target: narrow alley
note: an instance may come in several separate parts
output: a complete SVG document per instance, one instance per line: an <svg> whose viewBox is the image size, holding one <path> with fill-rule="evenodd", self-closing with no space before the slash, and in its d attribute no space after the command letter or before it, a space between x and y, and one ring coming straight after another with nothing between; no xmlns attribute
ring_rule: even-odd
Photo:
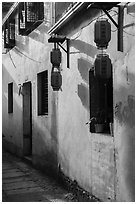
<svg viewBox="0 0 137 204"><path fill-rule="evenodd" d="M39 2L24 2L2 2L2 94L2 145L3 149L2 182L2 200L6 202L91 202L135 202L135 2L59 2L53 1Z"/></svg>
<svg viewBox="0 0 137 204"><path fill-rule="evenodd" d="M41 172L33 168L30 164L23 160L3 150L2 167L2 201L5 202L63 202L76 201L76 199L74 199L74 195L66 190L62 187L52 178L50 178Z"/></svg>

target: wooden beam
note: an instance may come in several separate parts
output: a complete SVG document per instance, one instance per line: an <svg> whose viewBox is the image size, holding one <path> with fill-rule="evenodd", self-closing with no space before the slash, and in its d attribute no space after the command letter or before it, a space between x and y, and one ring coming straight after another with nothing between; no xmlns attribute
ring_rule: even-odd
<svg viewBox="0 0 137 204"><path fill-rule="evenodd" d="M118 9L118 28L117 37L118 41L117 39L118 45L118 51L124 52L123 51L123 25L124 11L124 6L119 6Z"/></svg>

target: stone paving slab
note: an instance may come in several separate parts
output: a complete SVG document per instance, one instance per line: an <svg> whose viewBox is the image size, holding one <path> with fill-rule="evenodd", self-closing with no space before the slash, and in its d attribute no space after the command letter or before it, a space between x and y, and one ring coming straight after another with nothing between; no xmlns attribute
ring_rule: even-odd
<svg viewBox="0 0 137 204"><path fill-rule="evenodd" d="M2 166L2 170L10 168L12 168L12 165L8 164L7 166L7 163L3 163Z"/></svg>
<svg viewBox="0 0 137 204"><path fill-rule="evenodd" d="M11 190L22 189L26 188L37 187L38 186L35 182L31 181L23 181L19 182L15 183L16 182L12 183L4 184L3 185L4 190Z"/></svg>
<svg viewBox="0 0 137 204"><path fill-rule="evenodd" d="M9 173L10 172L2 174L2 177L3 179L8 178L14 178L22 176L25 176L24 173L20 172L13 172Z"/></svg>
<svg viewBox="0 0 137 204"><path fill-rule="evenodd" d="M49 200L43 196L43 192L36 192L38 193L32 192L27 193L29 192L25 193L18 194L8 195L8 198L9 202L42 202L40 201L45 202L49 202Z"/></svg>
<svg viewBox="0 0 137 204"><path fill-rule="evenodd" d="M12 183L16 183L24 181L31 181L33 180L29 177L18 177L16 178L7 178L3 179L2 184L7 184L10 183L8 184Z"/></svg>
<svg viewBox="0 0 137 204"><path fill-rule="evenodd" d="M62 187L52 178L35 169L30 165L20 158L18 158L6 152L3 153L2 174L2 201L5 202L67 202L72 201L67 198L68 191L67 191Z"/></svg>
<svg viewBox="0 0 137 204"><path fill-rule="evenodd" d="M33 187L29 188L19 189L12 190L8 189L10 190L6 190L6 194L9 195L14 195L12 194L17 195L15 194L21 195L23 193L32 193L36 194L40 192L44 192L44 190L40 187Z"/></svg>
<svg viewBox="0 0 137 204"><path fill-rule="evenodd" d="M4 170L8 170L15 169L11 167L13 166L7 166L3 165L2 168L2 172L6 171Z"/></svg>
<svg viewBox="0 0 137 204"><path fill-rule="evenodd" d="M12 173L15 172L13 173L18 172L16 173L20 172L20 170L15 168L7 168L9 169L5 169L1 172L4 174L5 173Z"/></svg>

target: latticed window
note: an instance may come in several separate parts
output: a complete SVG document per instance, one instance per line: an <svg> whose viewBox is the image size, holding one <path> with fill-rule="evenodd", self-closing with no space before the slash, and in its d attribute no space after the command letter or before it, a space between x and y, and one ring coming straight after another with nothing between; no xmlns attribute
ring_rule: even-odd
<svg viewBox="0 0 137 204"><path fill-rule="evenodd" d="M19 34L23 35L27 35L31 32L38 26L43 22L44 16L44 3L42 2L21 2L19 5Z"/></svg>
<svg viewBox="0 0 137 204"><path fill-rule="evenodd" d="M15 45L15 19L8 19L5 24L4 33L4 47L7 48L13 48Z"/></svg>
<svg viewBox="0 0 137 204"><path fill-rule="evenodd" d="M37 3L28 2L26 3L27 17L27 21L30 22L34 22L38 20L38 16Z"/></svg>
<svg viewBox="0 0 137 204"><path fill-rule="evenodd" d="M15 40L15 21L14 20L9 23L10 34L9 32L10 36L9 38L12 40Z"/></svg>
<svg viewBox="0 0 137 204"><path fill-rule="evenodd" d="M37 80L38 96L38 115L48 115L48 70L47 70L43 72L42 72L37 75Z"/></svg>
<svg viewBox="0 0 137 204"><path fill-rule="evenodd" d="M19 23L20 29L25 29L25 3L20 3L19 8Z"/></svg>
<svg viewBox="0 0 137 204"><path fill-rule="evenodd" d="M9 42L9 37L8 32L8 28L5 28L5 42L8 46Z"/></svg>
<svg viewBox="0 0 137 204"><path fill-rule="evenodd" d="M13 83L9 83L8 86L8 113L13 113Z"/></svg>

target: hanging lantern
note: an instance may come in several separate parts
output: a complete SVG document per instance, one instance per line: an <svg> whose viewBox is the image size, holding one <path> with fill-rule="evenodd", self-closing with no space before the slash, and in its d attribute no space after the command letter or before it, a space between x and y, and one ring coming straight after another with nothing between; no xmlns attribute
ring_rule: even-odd
<svg viewBox="0 0 137 204"><path fill-rule="evenodd" d="M57 46L55 44L54 50L53 48L50 54L50 60L53 66L52 68L51 75L51 85L53 89L53 91L59 91L60 87L61 89L62 81L62 77L60 71L61 55L61 53L59 49L55 47Z"/></svg>
<svg viewBox="0 0 137 204"><path fill-rule="evenodd" d="M61 89L62 82L62 78L59 68L54 67L52 68L51 77L51 85L53 89L53 91L59 91L60 87Z"/></svg>
<svg viewBox="0 0 137 204"><path fill-rule="evenodd" d="M111 61L108 55L106 54L98 54L95 60L94 65L95 69L94 70L94 75L97 77L104 79L109 79L111 77L112 71L112 66Z"/></svg>
<svg viewBox="0 0 137 204"><path fill-rule="evenodd" d="M60 49L56 48L52 49L50 57L51 63L54 65L52 66L56 66L59 67L61 62L61 54Z"/></svg>
<svg viewBox="0 0 137 204"><path fill-rule="evenodd" d="M101 20L97 20L94 26L94 41L96 44L98 48L104 48L106 49L110 40L111 40L111 25L108 21L107 19L99 19Z"/></svg>

